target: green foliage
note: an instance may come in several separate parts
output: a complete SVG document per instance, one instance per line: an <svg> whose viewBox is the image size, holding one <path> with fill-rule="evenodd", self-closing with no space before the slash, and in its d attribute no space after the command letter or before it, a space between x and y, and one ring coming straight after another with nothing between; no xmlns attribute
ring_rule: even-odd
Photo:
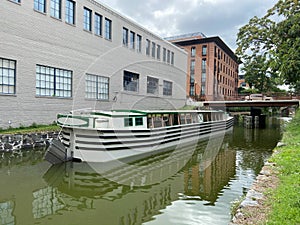
<svg viewBox="0 0 300 225"><path fill-rule="evenodd" d="M13 128L9 127L8 129L0 129L0 134L6 134L23 133L32 133L36 132L51 131L57 131L60 129L56 124L44 125L39 125L35 123L34 122L31 126L25 127L24 125L20 124L21 125L17 128Z"/></svg>
<svg viewBox="0 0 300 225"><path fill-rule="evenodd" d="M292 122L287 126L286 131L284 135L283 140L286 146L279 148L280 153L274 155L270 160L276 163L279 169L280 179L280 183L279 187L275 191L271 193L271 198L270 202L272 206L272 211L268 219L268 224L299 224L300 222L300 178L299 174L300 172L300 142L299 144L300 136L300 112L299 110Z"/></svg>
<svg viewBox="0 0 300 225"><path fill-rule="evenodd" d="M251 19L248 24L240 28L237 38L237 43L238 47L236 53L244 63L245 78L247 82L253 85L262 92L270 91L278 84L289 84L296 89L296 91L300 90L300 6L298 0L279 0L275 6L269 10L267 14L261 18L255 17Z"/></svg>

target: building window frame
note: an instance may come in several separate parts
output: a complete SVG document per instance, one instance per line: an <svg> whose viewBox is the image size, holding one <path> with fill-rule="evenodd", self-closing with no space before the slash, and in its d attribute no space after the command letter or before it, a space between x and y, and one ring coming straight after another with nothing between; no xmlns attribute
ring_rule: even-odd
<svg viewBox="0 0 300 225"><path fill-rule="evenodd" d="M195 59L191 60L190 65L190 75L194 75L195 73L195 60L193 60Z"/></svg>
<svg viewBox="0 0 300 225"><path fill-rule="evenodd" d="M0 95L15 95L16 93L16 75L17 61L15 60L5 58L1 58L0 56Z"/></svg>
<svg viewBox="0 0 300 225"><path fill-rule="evenodd" d="M161 58L161 46L157 44L157 51L156 56L157 54L157 60L160 60Z"/></svg>
<svg viewBox="0 0 300 225"><path fill-rule="evenodd" d="M92 10L88 8L84 7L84 16L83 14L84 20L83 22L84 30L90 32L92 31Z"/></svg>
<svg viewBox="0 0 300 225"><path fill-rule="evenodd" d="M154 59L156 55L156 43L154 42L152 42L152 46L151 55Z"/></svg>
<svg viewBox="0 0 300 225"><path fill-rule="evenodd" d="M154 77L148 76L147 77L147 93L150 94L158 95L159 93L159 79Z"/></svg>
<svg viewBox="0 0 300 225"><path fill-rule="evenodd" d="M46 0L34 0L34 10L35 10L42 13L46 13Z"/></svg>
<svg viewBox="0 0 300 225"><path fill-rule="evenodd" d="M139 92L139 77L140 75L136 73L130 71L124 70L123 75L123 87L124 91Z"/></svg>
<svg viewBox="0 0 300 225"><path fill-rule="evenodd" d="M130 30L129 37L129 48L131 49L135 49L135 32L131 31Z"/></svg>
<svg viewBox="0 0 300 225"><path fill-rule="evenodd" d="M128 38L129 30L125 27L123 27L122 34L123 39L122 37L123 46L128 47L128 41L129 43Z"/></svg>
<svg viewBox="0 0 300 225"><path fill-rule="evenodd" d="M85 84L85 98L88 99L92 99L102 101L108 101L109 99L109 84L110 80L109 77L98 75L86 73Z"/></svg>
<svg viewBox="0 0 300 225"><path fill-rule="evenodd" d="M166 48L163 48L163 62L166 62L167 57L166 59L167 55L167 51Z"/></svg>
<svg viewBox="0 0 300 225"><path fill-rule="evenodd" d="M174 65L174 62L175 58L174 60L175 56L174 52L171 52L171 65Z"/></svg>
<svg viewBox="0 0 300 225"><path fill-rule="evenodd" d="M202 56L207 56L207 45L203 45L202 48Z"/></svg>
<svg viewBox="0 0 300 225"><path fill-rule="evenodd" d="M112 40L112 20L111 20L107 18L105 18L105 39L108 40Z"/></svg>
<svg viewBox="0 0 300 225"><path fill-rule="evenodd" d="M65 5L65 21L66 23L74 25L75 23L75 18L76 12L75 14L76 6L76 2L72 0L66 0Z"/></svg>
<svg viewBox="0 0 300 225"><path fill-rule="evenodd" d="M149 56L150 56L150 49L151 41L148 39L146 39L146 55Z"/></svg>
<svg viewBox="0 0 300 225"><path fill-rule="evenodd" d="M173 86L173 82L169 81L163 80L163 95L166 96L172 96L173 92L172 94Z"/></svg>
<svg viewBox="0 0 300 225"><path fill-rule="evenodd" d="M94 17L94 31L96 35L101 36L102 36L102 19L103 19L102 15L99 15L101 14L95 12Z"/></svg>
<svg viewBox="0 0 300 225"><path fill-rule="evenodd" d="M170 53L171 54L170 50L167 50L167 63L170 64L170 55L171 57Z"/></svg>
<svg viewBox="0 0 300 225"><path fill-rule="evenodd" d="M191 57L195 57L196 55L196 47L191 47Z"/></svg>
<svg viewBox="0 0 300 225"><path fill-rule="evenodd" d="M50 16L55 18L57 19L61 19L62 3L62 1L60 0L51 0L50 3Z"/></svg>
<svg viewBox="0 0 300 225"><path fill-rule="evenodd" d="M137 35L137 52L141 53L142 51L142 36L138 34Z"/></svg>
<svg viewBox="0 0 300 225"><path fill-rule="evenodd" d="M37 64L36 67L36 96L39 97L50 97L67 98L71 98L72 96L73 71L69 70L42 65Z"/></svg>

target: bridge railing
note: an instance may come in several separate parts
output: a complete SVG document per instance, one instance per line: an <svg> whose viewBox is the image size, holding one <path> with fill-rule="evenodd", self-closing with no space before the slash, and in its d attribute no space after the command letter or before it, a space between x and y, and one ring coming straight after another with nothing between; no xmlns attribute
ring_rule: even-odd
<svg viewBox="0 0 300 225"><path fill-rule="evenodd" d="M236 95L227 96L225 95L204 95L190 96L192 97L186 96L196 101L239 101L244 101L246 96L250 95L248 94L238 94ZM293 100L297 99L300 100L300 93L295 93L291 94L285 93L263 93L263 95L274 98L272 99L275 100Z"/></svg>

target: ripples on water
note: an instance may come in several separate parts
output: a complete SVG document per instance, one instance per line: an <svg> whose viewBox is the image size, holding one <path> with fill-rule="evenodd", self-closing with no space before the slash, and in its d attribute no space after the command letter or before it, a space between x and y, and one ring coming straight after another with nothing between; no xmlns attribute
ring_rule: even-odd
<svg viewBox="0 0 300 225"><path fill-rule="evenodd" d="M236 126L232 132L223 137L213 137L214 141L204 140L198 143L196 148L188 147L140 161L128 166L99 173L97 166L84 163L67 163L52 167L43 160L44 149L31 151L21 151L14 153L2 153L0 163L0 224L73 224L130 225L136 224L153 225L171 225L228 224L230 220L230 212L231 202L239 198L250 187L259 171L280 138L280 128L278 123L270 123L266 129L254 130L249 130Z"/></svg>

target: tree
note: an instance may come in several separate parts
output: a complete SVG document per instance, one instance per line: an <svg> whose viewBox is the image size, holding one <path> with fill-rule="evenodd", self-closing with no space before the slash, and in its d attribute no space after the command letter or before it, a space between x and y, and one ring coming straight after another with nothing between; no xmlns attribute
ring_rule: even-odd
<svg viewBox="0 0 300 225"><path fill-rule="evenodd" d="M269 9L266 15L262 18L254 17L250 20L248 24L240 28L237 38L237 48L236 53L244 63L245 78L247 82L253 84L258 89L263 92L270 91L278 84L288 83L297 90L295 91L300 91L300 9L299 0L279 0L273 8Z"/></svg>

